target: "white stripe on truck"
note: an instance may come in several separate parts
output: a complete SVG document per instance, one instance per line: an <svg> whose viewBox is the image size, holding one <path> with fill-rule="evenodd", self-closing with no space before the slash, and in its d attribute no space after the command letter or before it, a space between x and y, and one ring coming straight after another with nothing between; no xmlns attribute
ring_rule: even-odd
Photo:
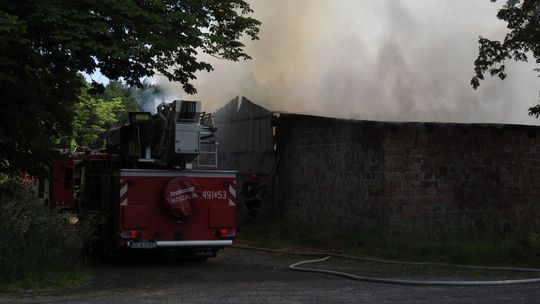
<svg viewBox="0 0 540 304"><path fill-rule="evenodd" d="M229 191L231 195L235 198L236 198L236 190L231 186L233 185L229 185Z"/></svg>
<svg viewBox="0 0 540 304"><path fill-rule="evenodd" d="M127 193L128 189L128 184L125 184L120 190L120 197L122 197Z"/></svg>

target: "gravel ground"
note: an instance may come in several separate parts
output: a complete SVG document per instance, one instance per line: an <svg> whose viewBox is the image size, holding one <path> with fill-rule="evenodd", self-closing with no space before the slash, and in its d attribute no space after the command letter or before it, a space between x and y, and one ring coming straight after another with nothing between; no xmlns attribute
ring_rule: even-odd
<svg viewBox="0 0 540 304"><path fill-rule="evenodd" d="M306 258L300 257L228 248L206 263L183 262L173 257L123 257L91 269L92 281L86 286L63 291L53 295L0 295L0 303L157 303L161 304L174 303L396 303L540 303L540 284L491 287L416 287L360 282L325 275L290 271L288 265ZM333 260L317 267L346 270L362 275L379 274L400 277L442 279L460 279L454 274L447 274L443 277L434 277L426 274L410 275L380 269L380 266L355 263ZM472 277L479 276L473 273Z"/></svg>

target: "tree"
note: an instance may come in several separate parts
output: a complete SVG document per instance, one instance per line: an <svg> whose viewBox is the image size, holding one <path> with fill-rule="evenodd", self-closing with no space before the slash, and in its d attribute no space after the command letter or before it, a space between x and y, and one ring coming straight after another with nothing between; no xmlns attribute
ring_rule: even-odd
<svg viewBox="0 0 540 304"><path fill-rule="evenodd" d="M117 124L122 124L127 123L128 119L128 112L136 112L141 110L138 101L132 91L134 88L129 86L125 84L120 81L110 81L105 88L103 92L96 95L96 97L105 100L111 100L115 98L120 99L123 106L124 110L120 112L115 112L116 116ZM144 88L144 81L143 86Z"/></svg>
<svg viewBox="0 0 540 304"><path fill-rule="evenodd" d="M92 97L88 92L89 86L88 89L84 90L75 104L73 127L73 133L70 142L70 146L80 145L96 149L104 147L103 138L100 137L106 130L118 124L120 116L127 114L122 98L118 96L112 96L106 99Z"/></svg>
<svg viewBox="0 0 540 304"><path fill-rule="evenodd" d="M197 92L191 83L197 71L212 69L211 65L201 60L198 54L203 53L234 61L250 58L240 40L244 35L257 40L259 22L249 16L252 11L244 0L55 0L48 1L34 0L5 0L0 3L0 94L2 105L0 115L0 171L34 170L49 158L55 139L71 133L75 103L86 85L79 72L91 74L97 70L110 79L122 79L129 85L141 85L141 79L159 73L174 81L180 82L188 93ZM96 84L90 92L103 91L103 86Z"/></svg>
<svg viewBox="0 0 540 304"><path fill-rule="evenodd" d="M480 85L480 80L484 80L484 76L487 72L492 76L497 76L503 81L506 77L506 61L511 60L527 62L531 54L535 59L536 63L540 65L540 0L507 0L507 3L498 11L497 18L507 22L507 26L510 31L505 37L503 41L496 41L481 37L479 39L479 54L475 62L475 76L471 79L471 84L476 90ZM540 104L529 109L529 114L538 118L540 115ZM540 73L540 67L534 70ZM493 3L497 0L491 0Z"/></svg>

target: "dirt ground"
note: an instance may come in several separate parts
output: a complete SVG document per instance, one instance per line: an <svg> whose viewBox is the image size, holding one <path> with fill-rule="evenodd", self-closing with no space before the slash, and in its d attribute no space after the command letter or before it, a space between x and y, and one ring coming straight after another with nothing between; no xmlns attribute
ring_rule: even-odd
<svg viewBox="0 0 540 304"><path fill-rule="evenodd" d="M0 295L0 303L204 303L396 303L538 303L540 299L540 285L536 284L493 287L417 287L361 282L319 274L295 272L288 269L288 265L307 258L295 256L228 248L206 262L186 262L171 256L133 257L120 257L91 268L92 280L88 285L48 295L20 294ZM318 267L346 270L364 275L386 275L404 278L408 276L386 270L379 270L377 265L364 265L334 260ZM460 274L441 279L459 279ZM422 278L430 277L423 273Z"/></svg>

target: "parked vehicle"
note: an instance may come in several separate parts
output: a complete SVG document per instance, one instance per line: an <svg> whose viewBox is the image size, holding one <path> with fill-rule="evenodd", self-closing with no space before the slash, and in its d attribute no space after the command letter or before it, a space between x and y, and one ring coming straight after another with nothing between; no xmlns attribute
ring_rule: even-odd
<svg viewBox="0 0 540 304"><path fill-rule="evenodd" d="M107 148L100 152L87 151L71 155L53 165L54 184L51 204L76 209L82 217L92 215L101 219L98 244L101 251L107 254L124 250L177 250L196 257L204 258L213 256L224 247L232 245L236 234L236 171L217 171L215 133L217 129L213 126L212 116L200 112L200 102L184 101L175 101L170 104L161 105L155 115L145 112L130 113L130 122L125 126L109 131Z"/></svg>

